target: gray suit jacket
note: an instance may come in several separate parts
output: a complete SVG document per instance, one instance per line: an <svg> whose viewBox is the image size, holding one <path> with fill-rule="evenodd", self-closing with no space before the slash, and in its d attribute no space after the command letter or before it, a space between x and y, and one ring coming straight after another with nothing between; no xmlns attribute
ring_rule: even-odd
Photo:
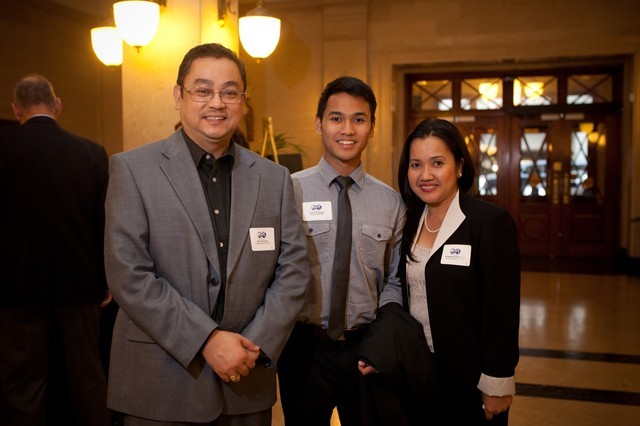
<svg viewBox="0 0 640 426"><path fill-rule="evenodd" d="M276 402L275 367L258 366L237 384L224 384L205 362L200 350L215 327L240 333L259 345L275 364L288 337L304 299L309 280L306 240L294 205L291 180L287 169L238 146L233 169L229 251L224 318L218 325L211 317L219 286L210 285L219 278L219 265L213 229L203 189L184 138L179 130L167 139L111 157L106 209L105 260L108 284L120 308L114 328L110 366L108 405L115 410L141 417L166 421L209 422L222 414L242 414L267 409ZM257 251L252 248L253 228L273 230L275 249Z"/></svg>

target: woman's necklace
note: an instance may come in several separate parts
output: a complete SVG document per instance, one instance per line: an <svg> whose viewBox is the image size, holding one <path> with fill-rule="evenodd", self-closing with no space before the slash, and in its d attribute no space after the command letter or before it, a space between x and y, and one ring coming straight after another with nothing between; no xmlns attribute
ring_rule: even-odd
<svg viewBox="0 0 640 426"><path fill-rule="evenodd" d="M434 234L438 232L441 228L441 226L438 228L434 230L432 230L428 227L427 218L425 217L424 225L427 231L430 233Z"/></svg>

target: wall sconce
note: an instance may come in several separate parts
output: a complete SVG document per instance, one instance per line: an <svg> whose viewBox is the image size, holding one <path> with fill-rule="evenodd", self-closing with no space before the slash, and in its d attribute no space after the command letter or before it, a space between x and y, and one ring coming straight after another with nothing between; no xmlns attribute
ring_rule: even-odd
<svg viewBox="0 0 640 426"><path fill-rule="evenodd" d="M119 35L115 26L106 26L91 29L91 37L93 49L97 57L107 66L117 66L122 64L123 60L123 51L122 40Z"/></svg>
<svg viewBox="0 0 640 426"><path fill-rule="evenodd" d="M123 64L123 51L122 44L123 40L138 49L150 43L156 34L159 24L160 6L166 6L166 0L144 1L132 1L128 0L113 3L115 26L96 27L91 30L92 46L97 57L106 65L114 66Z"/></svg>
<svg viewBox="0 0 640 426"><path fill-rule="evenodd" d="M138 49L150 43L153 39L159 26L160 6L159 2L150 1L126 0L117 2L113 4L114 16L116 26L121 37L124 41Z"/></svg>
<svg viewBox="0 0 640 426"><path fill-rule="evenodd" d="M259 60L268 57L275 49L278 43L280 36L281 20L274 17L262 6L263 0L258 0L256 8L249 11L246 16L239 18L239 34L240 40L245 50L253 57Z"/></svg>
<svg viewBox="0 0 640 426"><path fill-rule="evenodd" d="M233 14L235 13L231 11L230 6L230 0L218 0L218 18L217 20L218 24L221 28L224 27L227 14Z"/></svg>

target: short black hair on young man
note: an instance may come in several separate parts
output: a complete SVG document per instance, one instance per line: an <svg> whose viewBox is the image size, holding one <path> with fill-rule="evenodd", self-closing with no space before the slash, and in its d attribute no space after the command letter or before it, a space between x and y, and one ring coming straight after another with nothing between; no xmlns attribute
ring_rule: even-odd
<svg viewBox="0 0 640 426"><path fill-rule="evenodd" d="M361 80L355 77L347 76L342 76L327 84L322 93L318 102L316 117L321 120L326 109L328 100L330 96L341 93L346 93L352 96L360 98L369 103L371 118L371 122L375 124L375 113L377 105L376 98L370 86L365 83Z"/></svg>

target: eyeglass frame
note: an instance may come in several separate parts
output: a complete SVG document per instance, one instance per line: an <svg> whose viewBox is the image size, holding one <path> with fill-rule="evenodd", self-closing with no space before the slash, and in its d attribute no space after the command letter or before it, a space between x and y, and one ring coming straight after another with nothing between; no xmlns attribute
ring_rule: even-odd
<svg viewBox="0 0 640 426"><path fill-rule="evenodd" d="M202 103L208 103L213 99L216 94L220 97L221 102L228 104L233 104L233 105L242 103L243 100L246 99L246 92L239 92L240 97L237 102L230 102L226 101L223 97L223 92L227 91L232 89L225 89L217 91L210 89L206 87L196 86L190 90L184 86L179 86L188 93L190 98L193 102ZM211 97L207 100L197 100L193 98L193 91L198 88L202 88L207 90L211 92Z"/></svg>

